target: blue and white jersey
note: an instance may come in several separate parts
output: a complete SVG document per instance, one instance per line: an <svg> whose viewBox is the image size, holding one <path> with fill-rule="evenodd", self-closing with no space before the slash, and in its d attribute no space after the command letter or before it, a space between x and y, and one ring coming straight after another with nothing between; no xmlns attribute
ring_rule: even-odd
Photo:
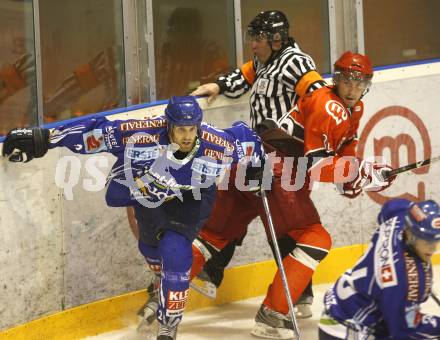
<svg viewBox="0 0 440 340"><path fill-rule="evenodd" d="M404 213L411 201L401 199L389 201L383 207L378 218L380 226L373 235L372 240L367 251L354 267L343 274L326 294L324 298L326 312L337 321L351 328L371 332L378 339L434 339L440 335L440 317L420 314L420 304L428 299L431 292L432 280L432 268L430 263L424 262L412 252L403 240L404 234Z"/></svg>
<svg viewBox="0 0 440 340"><path fill-rule="evenodd" d="M171 143L168 135L166 118L162 117L143 120L108 121L105 117L85 119L59 127L51 131L50 148L64 146L77 153L86 154L101 152L113 153L117 158L108 177L106 198L108 206L128 206L140 203L149 207L157 207L163 202L177 197L181 199L185 191L197 189L203 190L213 187L217 178L234 163L256 161L265 156L260 139L244 122L235 122L231 128L221 130L202 122L195 146L183 159L176 158L174 154L178 146Z"/></svg>

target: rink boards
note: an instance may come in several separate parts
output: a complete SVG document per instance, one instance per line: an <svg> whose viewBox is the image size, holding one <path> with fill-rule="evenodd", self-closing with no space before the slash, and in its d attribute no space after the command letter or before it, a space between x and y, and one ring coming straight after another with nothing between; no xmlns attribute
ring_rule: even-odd
<svg viewBox="0 0 440 340"><path fill-rule="evenodd" d="M65 149L50 150L46 158L19 165L0 160L0 230L0 290L0 330L66 309L145 288L148 279L144 262L137 250L137 244L129 229L124 209L107 208L104 201L103 180L113 161L113 156L100 155L78 156ZM440 62L376 71L374 86L365 98L365 114L361 122L360 133L365 142L360 145L361 156L384 154L394 167L440 154L440 138L435 137L440 127L438 89L440 85ZM353 246L360 255L361 244L366 244L375 226L375 219L381 203L390 197L429 198L440 199L438 178L439 164L409 174L401 175L390 189L381 194L363 195L354 201L339 196L332 185L323 185L312 194L325 225L331 233L335 247ZM260 223L256 221L251 225L243 246L238 248L232 264L237 272L242 264L254 267L257 277L253 294L262 294L274 268L266 260L272 257ZM221 98L207 109L205 99L199 100L206 109L205 119L223 128L236 119L248 120L247 97L234 101ZM109 119L143 118L162 111L164 103L153 106L144 106L132 111L117 110ZM231 281L231 291L237 299L248 297L249 289L241 285L238 274ZM124 305L138 307L142 298L134 292ZM344 254L343 260L328 264L331 272L336 273L332 265L350 264ZM318 280L328 272L323 263L314 280ZM261 282L263 287L257 288L256 282Z"/></svg>

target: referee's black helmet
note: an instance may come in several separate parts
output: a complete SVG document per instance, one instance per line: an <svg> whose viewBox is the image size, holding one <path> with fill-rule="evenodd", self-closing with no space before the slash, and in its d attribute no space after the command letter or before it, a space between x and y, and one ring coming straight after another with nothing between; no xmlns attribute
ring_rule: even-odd
<svg viewBox="0 0 440 340"><path fill-rule="evenodd" d="M282 42L287 42L289 35L289 23L287 18L283 12L276 10L269 11L264 11L259 13L249 24L247 28L247 35L250 37L265 36L269 42L274 41L274 37L276 33L280 34Z"/></svg>

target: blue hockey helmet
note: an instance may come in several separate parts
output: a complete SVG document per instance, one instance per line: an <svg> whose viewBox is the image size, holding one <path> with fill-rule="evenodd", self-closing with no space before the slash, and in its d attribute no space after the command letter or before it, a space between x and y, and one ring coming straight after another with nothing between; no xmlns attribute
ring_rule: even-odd
<svg viewBox="0 0 440 340"><path fill-rule="evenodd" d="M434 201L432 200L422 201L423 202L412 203L409 205L405 219L406 224L410 229L415 236L422 239L429 241L434 242L440 241L440 206Z"/></svg>
<svg viewBox="0 0 440 340"><path fill-rule="evenodd" d="M194 96L175 96L170 98L169 102L165 110L165 115L169 128L172 126L188 126L195 125L199 127L202 121L203 116L203 112Z"/></svg>

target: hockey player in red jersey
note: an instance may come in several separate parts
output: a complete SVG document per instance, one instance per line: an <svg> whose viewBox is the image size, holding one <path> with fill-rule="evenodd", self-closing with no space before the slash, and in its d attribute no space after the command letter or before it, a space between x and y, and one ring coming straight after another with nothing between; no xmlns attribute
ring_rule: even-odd
<svg viewBox="0 0 440 340"><path fill-rule="evenodd" d="M296 41L289 33L291 26L287 17L281 10L266 10L256 15L249 23L246 29L245 36L253 55L252 59L228 73L217 78L216 82L202 85L194 91L191 95L208 95L208 102L212 101L220 93L229 98L237 98L250 91L249 103L250 116L253 127L265 119L277 120L290 111L297 103L298 99L308 93L325 86L325 82L317 71L312 57L303 51ZM231 259L235 250L235 242L231 242L219 255L207 262L201 275L216 285L220 286L224 269ZM303 318L312 316L310 306L313 300L313 292L310 284L297 304L296 315Z"/></svg>
<svg viewBox="0 0 440 340"><path fill-rule="evenodd" d="M346 51L335 64L334 86L328 86L317 90L301 98L295 108L281 119L278 123L284 130L277 128L269 129L259 134L265 143L266 152L275 151L277 156L284 157L280 162L273 164L273 180L271 189L268 193L269 204L289 283L290 293L295 304L311 278L318 264L327 254L331 246L331 237L322 225L317 211L310 197L310 189L313 181L336 183L343 195L353 198L360 194L362 190L383 190L389 186L394 178L387 179L385 174L390 168L384 165L356 159L357 131L363 111L362 96L368 91L373 74L373 69L368 57ZM246 234L248 223L257 216L261 217L267 231L268 227L261 198L253 192L238 191L230 180L228 190L219 190L213 211L198 237L193 243L193 258L192 277L196 276L208 260L233 240L239 240ZM251 334L266 338L285 339L292 338L292 325L288 316L289 311L280 274L278 270L265 298L255 318L256 324ZM292 157L296 163L291 174L285 174L289 166L287 157ZM302 171L307 174L303 185L294 181ZM274 121L265 121L259 128L270 125ZM344 156L350 156L346 162ZM271 237L267 232L270 244Z"/></svg>

